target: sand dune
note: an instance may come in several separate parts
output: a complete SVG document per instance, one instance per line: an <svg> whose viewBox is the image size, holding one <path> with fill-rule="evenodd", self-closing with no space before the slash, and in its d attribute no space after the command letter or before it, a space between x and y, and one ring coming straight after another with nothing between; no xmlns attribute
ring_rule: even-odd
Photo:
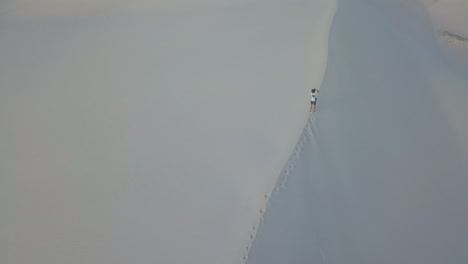
<svg viewBox="0 0 468 264"><path fill-rule="evenodd" d="M284 168L257 232L246 263L252 264L297 263L347 263L351 264L394 263L465 263L468 259L466 249L468 242L466 223L468 216L468 172L466 150L463 146L468 138L466 118L461 117L468 108L453 98L456 93L460 98L468 98L466 72L454 70L432 33L430 22L418 20L413 14L420 12L418 5L402 7L398 2L361 0L351 1L338 1L338 8L330 33L328 64L320 98L318 112L307 124L294 152Z"/></svg>
<svg viewBox="0 0 468 264"><path fill-rule="evenodd" d="M0 209L1 213L0 263L113 263L241 263L253 228L260 220L259 210L265 206L266 200L307 119L309 89L320 85L325 70L328 32L334 10L333 1L295 1L229 1L213 4L208 1L192 2L190 8L164 8L157 4L149 8L139 8L141 0L129 5L120 1L88 2L90 10L72 9L78 1L67 1L52 8L38 7L28 19L6 12L0 13L2 44L0 48L0 143L2 150L0 157ZM118 3L117 10L101 10L93 4L102 2L106 8Z"/></svg>
<svg viewBox="0 0 468 264"><path fill-rule="evenodd" d="M244 263L412 263L466 263L468 236L465 226L467 214L468 109L466 105L468 60L437 42L428 14L416 1L358 0L352 1L302 0L162 1L44 1L16 0L0 2L0 61L0 263L72 264L77 263L191 263L195 264ZM308 114L308 98L311 87L321 87L317 114L311 119Z"/></svg>

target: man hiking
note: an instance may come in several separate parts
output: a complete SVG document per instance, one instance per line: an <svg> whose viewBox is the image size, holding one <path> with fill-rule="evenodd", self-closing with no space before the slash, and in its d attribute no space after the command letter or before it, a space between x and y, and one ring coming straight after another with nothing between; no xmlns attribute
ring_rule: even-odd
<svg viewBox="0 0 468 264"><path fill-rule="evenodd" d="M313 88L311 91L311 99L310 112L313 113L311 112L316 112L316 108L317 96L318 92L319 94L319 89L317 89Z"/></svg>

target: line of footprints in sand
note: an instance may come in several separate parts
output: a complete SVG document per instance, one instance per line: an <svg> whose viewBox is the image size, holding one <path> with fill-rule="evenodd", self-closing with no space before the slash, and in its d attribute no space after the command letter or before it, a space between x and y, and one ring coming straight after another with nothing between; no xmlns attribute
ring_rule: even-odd
<svg viewBox="0 0 468 264"><path fill-rule="evenodd" d="M309 137L303 134L300 139L295 148L293 153L290 157L287 162L288 166L282 169L279 180L274 189L272 195L277 192L287 187L287 181L292 172L296 166L296 162L302 151L302 147L309 138ZM248 254L254 240L258 224L259 226L263 221L263 216L267 207L268 207L270 202L268 194L265 194L264 197L266 202L264 206L259 210L260 219L257 225L253 225L251 234L249 235L249 239L250 239L249 243L245 248L246 253L242 258L245 264L248 258ZM308 135L312 135L312 130L310 122L307 123L306 130Z"/></svg>

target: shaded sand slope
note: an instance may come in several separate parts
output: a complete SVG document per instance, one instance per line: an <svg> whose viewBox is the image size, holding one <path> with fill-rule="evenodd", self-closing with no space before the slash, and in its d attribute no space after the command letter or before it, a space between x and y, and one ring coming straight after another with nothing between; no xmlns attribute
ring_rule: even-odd
<svg viewBox="0 0 468 264"><path fill-rule="evenodd" d="M258 231L247 260L248 264L297 263L357 264L390 263L414 264L465 263L468 259L468 231L466 227L468 216L468 178L460 138L468 139L456 130L437 98L435 78L447 75L447 66L439 50L429 24L424 19L424 14L416 4L385 1L358 0L354 1L339 1L336 15L330 32L328 65L319 100L319 111L314 119L309 120L296 148L284 169ZM451 82L445 83L448 91L462 79L453 77Z"/></svg>

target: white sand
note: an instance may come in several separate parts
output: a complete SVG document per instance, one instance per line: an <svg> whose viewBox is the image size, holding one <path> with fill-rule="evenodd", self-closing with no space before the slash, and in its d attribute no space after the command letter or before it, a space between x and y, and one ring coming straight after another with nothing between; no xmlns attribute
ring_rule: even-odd
<svg viewBox="0 0 468 264"><path fill-rule="evenodd" d="M467 123L468 109L466 106L466 98L468 98L468 87L466 75L468 71L468 0L420 0L425 6L433 24L433 27L441 39L457 49L441 47L439 52L443 53L445 63L434 66L435 69L429 74L430 78L430 82L434 87L438 97L437 101L440 108L444 110L451 124L454 129L454 133L463 151L466 160L468 160L468 121Z"/></svg>
<svg viewBox="0 0 468 264"><path fill-rule="evenodd" d="M436 40L426 13L412 0L340 0L329 38L328 34L336 6L335 1L265 0L197 1L187 6L185 1L135 1L131 4L110 0L78 2L71 1L34 3L30 0L0 2L0 132L0 263L103 263L220 264L241 263L250 249L249 263L348 263L352 264L399 263L465 263L468 235L466 230L467 208L468 110L466 106L468 62L456 51L446 51ZM320 86L323 78L316 119L307 120L309 88Z"/></svg>
<svg viewBox="0 0 468 264"><path fill-rule="evenodd" d="M192 8L167 7L138 1L132 6L105 1L75 9L78 1L46 6L24 1L1 2L0 25L2 40L0 47L0 175L0 263L35 263L39 264L68 263L195 263L241 263L268 196L307 119L309 89L320 85L326 65L328 31L335 8L334 1L227 1L223 4L204 1Z"/></svg>
<svg viewBox="0 0 468 264"><path fill-rule="evenodd" d="M468 69L442 48L433 33L430 21L426 20L421 7L409 1L365 0L339 0L336 14L330 32L328 64L320 95L317 115L309 121L277 184L249 254L247 264L281 264L285 263L350 264L415 264L466 263L468 259L468 162L468 152L463 147L468 141L467 119L468 77Z"/></svg>
<svg viewBox="0 0 468 264"><path fill-rule="evenodd" d="M448 44L452 47L460 48L468 53L468 0L420 0L426 8L428 13L430 16L435 30L443 42Z"/></svg>
<svg viewBox="0 0 468 264"><path fill-rule="evenodd" d="M452 33L466 37L468 37L468 0L419 0L427 7L428 11L432 18L436 28L439 30L448 31Z"/></svg>

